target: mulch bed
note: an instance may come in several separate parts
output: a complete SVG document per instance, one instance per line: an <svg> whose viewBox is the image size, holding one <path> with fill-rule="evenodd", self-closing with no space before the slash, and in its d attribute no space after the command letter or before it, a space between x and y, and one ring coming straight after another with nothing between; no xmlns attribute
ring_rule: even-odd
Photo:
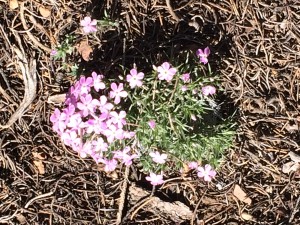
<svg viewBox="0 0 300 225"><path fill-rule="evenodd" d="M0 203L0 224L77 224L116 224L121 209L123 224L300 224L300 171L283 173L282 166L291 160L289 152L300 154L300 103L300 29L300 3L296 0L284 1L216 0L164 1L160 0L80 1L75 0L57 1L16 1L0 0ZM228 150L215 180L209 185L199 180L186 177L174 177L152 195L151 188L132 166L129 170L128 181L124 178L125 168L120 168L115 173L107 174L90 159L81 159L69 149L62 145L58 137L52 130L49 118L55 106L47 101L50 96L65 92L76 78L64 73L61 62L52 60L49 52L69 34L80 36L79 21L88 14L97 19L103 19L104 11L120 25L115 29L104 29L98 35L99 42L92 43L94 48L90 61L84 61L78 53L73 55L67 60L78 63L80 72L87 73L93 70L112 75L119 73L117 65L131 67L133 63L142 68L185 51L210 46L212 53L210 60L213 70L220 75L225 93L224 113L234 112L238 129L233 148ZM240 187L250 202L238 199L234 193L235 187ZM52 10L49 17L41 17L41 7ZM9 4L18 4L14 10Z"/></svg>

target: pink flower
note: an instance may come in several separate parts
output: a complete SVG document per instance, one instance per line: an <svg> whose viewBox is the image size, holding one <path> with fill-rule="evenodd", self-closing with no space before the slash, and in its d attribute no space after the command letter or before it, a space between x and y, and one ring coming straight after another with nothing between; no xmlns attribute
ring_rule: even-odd
<svg viewBox="0 0 300 225"><path fill-rule="evenodd" d="M100 101L99 101L100 103L99 108L102 113L107 113L114 107L112 103L107 102L107 97L105 95L101 95L103 96L100 96Z"/></svg>
<svg viewBox="0 0 300 225"><path fill-rule="evenodd" d="M104 159L105 168L104 169L106 172L113 171L116 169L117 165L118 161L117 163L117 160L113 159L109 160L108 159Z"/></svg>
<svg viewBox="0 0 300 225"><path fill-rule="evenodd" d="M53 124L53 130L60 134L66 129L67 123L67 117L66 113L62 112L62 114L59 109L56 108L53 114L51 115L50 120Z"/></svg>
<svg viewBox="0 0 300 225"><path fill-rule="evenodd" d="M213 177L214 178L216 174L216 171L213 170L211 166L207 164L206 166L205 164L205 168L201 167L198 167L197 171L198 170L197 176L201 178L202 177L204 177L204 180L207 181L211 181Z"/></svg>
<svg viewBox="0 0 300 225"><path fill-rule="evenodd" d="M92 141L92 143L94 146L94 151L97 152L102 152L107 151L108 147L108 144L103 140L104 139L100 137L96 140Z"/></svg>
<svg viewBox="0 0 300 225"><path fill-rule="evenodd" d="M123 130L118 128L114 125L112 125L107 128L107 129L103 131L103 133L107 138L107 142L111 143L116 139L120 140L124 139L124 133L123 135L124 131Z"/></svg>
<svg viewBox="0 0 300 225"><path fill-rule="evenodd" d="M81 139L79 138L77 133L74 131L67 130L66 132L62 133L61 138L65 145L70 146L71 146L75 143L79 144L80 142L81 144Z"/></svg>
<svg viewBox="0 0 300 225"><path fill-rule="evenodd" d="M135 136L135 132L124 131L123 133L124 137L124 139L129 139L134 137Z"/></svg>
<svg viewBox="0 0 300 225"><path fill-rule="evenodd" d="M210 55L210 51L209 47L206 47L204 50L204 52L202 49L198 49L196 53L196 55L200 58L200 62L204 63L205 64L209 63L208 62L208 61L207 57Z"/></svg>
<svg viewBox="0 0 300 225"><path fill-rule="evenodd" d="M203 87L202 88L202 94L205 96L212 95L216 93L216 88L214 86L208 85Z"/></svg>
<svg viewBox="0 0 300 225"><path fill-rule="evenodd" d="M151 181L149 182L154 186L159 185L165 182L163 180L163 175L157 175L153 173L150 173L150 176L147 176L146 179L147 181Z"/></svg>
<svg viewBox="0 0 300 225"><path fill-rule="evenodd" d="M103 75L97 75L97 73L96 72L92 72L93 82L94 89L98 92L101 88L101 90L105 89L105 85L104 82L102 82Z"/></svg>
<svg viewBox="0 0 300 225"><path fill-rule="evenodd" d="M130 70L130 74L128 74L126 78L127 82L129 82L130 87L132 88L137 87L135 86L141 87L143 83L142 80L144 77L144 73L140 72L138 73L136 69L132 69Z"/></svg>
<svg viewBox="0 0 300 225"><path fill-rule="evenodd" d="M84 94L88 94L90 92L91 88L93 85L93 79L91 77L85 78L87 77L82 76L79 81L77 85L76 89L79 89L79 93L77 94L81 95Z"/></svg>
<svg viewBox="0 0 300 225"><path fill-rule="evenodd" d="M93 112L97 109L95 108L100 105L100 103L97 99L93 99L93 98L89 93L88 95L84 95L80 97L80 102L77 103L77 107L80 111L81 110L82 115L85 117L91 112Z"/></svg>
<svg viewBox="0 0 300 225"><path fill-rule="evenodd" d="M183 85L181 88L182 92L188 91L186 90L188 89L186 85Z"/></svg>
<svg viewBox="0 0 300 225"><path fill-rule="evenodd" d="M167 158L167 154L160 154L157 150L156 152L152 152L148 154L152 157L152 159L153 161L159 164L163 164L165 163Z"/></svg>
<svg viewBox="0 0 300 225"><path fill-rule="evenodd" d="M156 127L156 122L154 120L150 120L148 123L148 124L152 130L153 129Z"/></svg>
<svg viewBox="0 0 300 225"><path fill-rule="evenodd" d="M111 86L112 91L110 91L110 98L114 98L114 102L115 104L119 104L120 102L120 98L123 97L123 98L127 97L128 93L127 92L123 90L123 83L120 83L118 87L116 83L112 83Z"/></svg>
<svg viewBox="0 0 300 225"><path fill-rule="evenodd" d="M67 125L68 125L68 127L76 129L78 129L80 125L82 122L82 116L78 113L74 113L74 114L70 116L69 121Z"/></svg>
<svg viewBox="0 0 300 225"><path fill-rule="evenodd" d="M114 158L121 159L123 164L124 163L126 166L130 166L132 163L132 161L133 159L138 157L137 154L131 154L133 155L127 154L130 152L130 148L128 146L124 148L123 151L115 151L114 154Z"/></svg>
<svg viewBox="0 0 300 225"><path fill-rule="evenodd" d="M124 111L120 111L119 115L117 112L113 111L111 113L110 111L111 121L112 123L116 125L117 125L118 128L122 128L124 124L125 125L126 123L126 119L125 121L126 116L126 112Z"/></svg>
<svg viewBox="0 0 300 225"><path fill-rule="evenodd" d="M168 62L164 62L161 66L157 67L158 77L161 80L167 80L165 81L169 82L174 78L172 77L176 74L177 70L176 68L172 68L170 64Z"/></svg>
<svg viewBox="0 0 300 225"><path fill-rule="evenodd" d="M82 19L80 23L83 28L84 33L88 34L89 33L98 31L97 30L97 20L93 19L92 21L91 17L85 17L83 21Z"/></svg>
<svg viewBox="0 0 300 225"><path fill-rule="evenodd" d="M54 50L51 50L50 55L52 56L56 56L58 52L56 49L52 49Z"/></svg>
<svg viewBox="0 0 300 225"><path fill-rule="evenodd" d="M191 169L197 169L198 167L198 162L193 161L188 163L188 168Z"/></svg>
<svg viewBox="0 0 300 225"><path fill-rule="evenodd" d="M190 81L190 73L186 73L182 75L181 78L182 79L184 83L186 83Z"/></svg>

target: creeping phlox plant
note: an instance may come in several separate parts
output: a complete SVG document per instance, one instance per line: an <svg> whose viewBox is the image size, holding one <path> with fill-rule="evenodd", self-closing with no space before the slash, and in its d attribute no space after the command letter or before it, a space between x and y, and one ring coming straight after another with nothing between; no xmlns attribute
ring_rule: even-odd
<svg viewBox="0 0 300 225"><path fill-rule="evenodd" d="M65 108L61 110L56 108L50 119L53 124L53 128L60 136L64 144L69 146L83 158L90 157L94 159L96 163L103 163L105 171L114 171L120 163L129 166L135 161L138 168L149 176L145 177L153 186L164 183L164 176L178 170L195 170L198 177L210 182L216 173L212 166L217 166L224 150L230 146L233 133L227 122L220 114L214 98L217 91L216 87L217 83L211 74L208 59L210 52L209 47L196 51L196 57L191 57L188 53L184 63L175 62L176 67L169 62L165 62L157 66L153 66L152 72L145 74L135 68L124 72L124 76L120 81L107 79L104 75L93 72L90 77L81 77L69 90L65 103ZM97 21L87 17L80 23L85 33L97 32ZM201 63L209 65L206 70Z"/></svg>

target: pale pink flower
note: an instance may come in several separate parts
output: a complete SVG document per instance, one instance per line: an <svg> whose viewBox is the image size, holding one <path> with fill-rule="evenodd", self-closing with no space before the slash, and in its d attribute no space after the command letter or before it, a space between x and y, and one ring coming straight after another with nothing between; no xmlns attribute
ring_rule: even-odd
<svg viewBox="0 0 300 225"><path fill-rule="evenodd" d="M77 103L77 108L81 110L82 115L85 117L91 112L93 112L97 109L95 108L100 105L100 103L97 99L93 99L93 97L89 94L88 94L80 97L80 102Z"/></svg>
<svg viewBox="0 0 300 225"><path fill-rule="evenodd" d="M54 50L51 50L50 55L52 56L56 56L58 52L56 49L52 49Z"/></svg>
<svg viewBox="0 0 300 225"><path fill-rule="evenodd" d="M82 116L78 113L74 113L74 114L70 116L69 121L67 125L68 125L68 127L76 129L78 129L82 122Z"/></svg>
<svg viewBox="0 0 300 225"><path fill-rule="evenodd" d="M73 142L77 142L77 143L81 142L81 140L78 136L77 132L75 130L73 131L67 130L67 131L61 134L61 138L65 145L69 146L73 146L71 145L75 143Z"/></svg>
<svg viewBox="0 0 300 225"><path fill-rule="evenodd" d="M100 96L100 101L99 101L100 103L99 108L102 113L107 113L114 107L112 103L110 103L107 101L107 97L105 95L101 95L103 96Z"/></svg>
<svg viewBox="0 0 300 225"><path fill-rule="evenodd" d="M62 112L58 109L56 108L53 114L51 115L50 120L53 124L53 130L60 134L66 129L67 123L67 117L66 113Z"/></svg>
<svg viewBox="0 0 300 225"><path fill-rule="evenodd" d="M132 161L133 159L138 157L138 155L136 154L131 154L131 155L129 154L130 150L130 146L129 148L128 146L124 148L123 151L115 151L114 154L114 158L116 158L122 160L122 164L123 162L126 166L130 166L132 163Z"/></svg>
<svg viewBox="0 0 300 225"><path fill-rule="evenodd" d="M137 87L141 87L143 83L142 80L144 77L144 73L140 72L138 73L136 69L131 69L130 72L131 73L126 76L127 83L128 81L131 88L133 88L137 86Z"/></svg>
<svg viewBox="0 0 300 225"><path fill-rule="evenodd" d="M78 82L77 85L76 89L79 89L79 93L77 94L81 95L84 94L88 94L90 92L91 88L93 85L93 79L91 77L85 78L87 77L82 76Z"/></svg>
<svg viewBox="0 0 300 225"><path fill-rule="evenodd" d="M172 77L176 74L177 70L176 68L172 68L170 64L171 63L165 62L161 65L162 66L157 67L158 77L160 80L167 80L165 81L169 82L174 78Z"/></svg>
<svg viewBox="0 0 300 225"><path fill-rule="evenodd" d="M151 181L149 182L154 186L159 185L164 183L163 176L164 175L156 175L156 174L151 172L149 177L148 175L146 178L147 181Z"/></svg>
<svg viewBox="0 0 300 225"><path fill-rule="evenodd" d="M216 171L213 170L211 166L207 164L204 168L202 167L198 167L197 169L198 171L197 176L201 178L202 177L204 177L204 180L207 181L211 181L213 177L214 178L216 174Z"/></svg>
<svg viewBox="0 0 300 225"><path fill-rule="evenodd" d="M106 172L113 171L116 169L117 165L118 161L117 163L117 160L113 159L109 160L108 159L104 159L103 162L105 165L104 169Z"/></svg>
<svg viewBox="0 0 300 225"><path fill-rule="evenodd" d="M216 88L214 86L208 85L203 87L202 88L202 93L204 96L213 95L216 93Z"/></svg>
<svg viewBox="0 0 300 225"><path fill-rule="evenodd" d="M196 55L200 58L200 62L204 63L205 64L209 63L208 62L208 61L207 57L210 55L210 51L209 47L206 47L204 50L200 49L197 50Z"/></svg>
<svg viewBox="0 0 300 225"><path fill-rule="evenodd" d="M105 89L105 83L102 81L103 75L99 75L95 72L92 72L93 82L94 89L98 92L101 88L101 90Z"/></svg>
<svg viewBox="0 0 300 225"><path fill-rule="evenodd" d="M193 161L188 163L188 168L191 169L197 169L199 165L198 166L198 162Z"/></svg>
<svg viewBox="0 0 300 225"><path fill-rule="evenodd" d="M107 137L107 141L108 143L112 143L115 139L121 140L124 139L124 133L123 135L124 131L123 130L118 128L114 125L112 125L107 128L107 129L103 131L103 134Z"/></svg>
<svg viewBox="0 0 300 225"><path fill-rule="evenodd" d="M110 112L111 119L110 119L113 124L117 125L118 128L122 128L126 123L126 119L125 121L126 116L126 112L122 110L118 113L115 111Z"/></svg>
<svg viewBox="0 0 300 225"><path fill-rule="evenodd" d="M152 130L153 129L156 127L156 122L154 120L150 120L148 123L148 124Z"/></svg>
<svg viewBox="0 0 300 225"><path fill-rule="evenodd" d="M127 92L123 90L123 83L120 83L118 87L116 83L112 83L111 86L112 91L110 91L110 98L114 98L114 102L115 104L119 104L120 102L121 97L125 98L125 96L126 98L128 94Z"/></svg>
<svg viewBox="0 0 300 225"><path fill-rule="evenodd" d="M182 75L181 78L182 79L184 83L188 83L190 80L190 73L186 73Z"/></svg>
<svg viewBox="0 0 300 225"><path fill-rule="evenodd" d="M84 33L89 34L87 33L96 32L97 30L97 20L93 19L92 21L91 17L85 17L80 23L83 28Z"/></svg>
<svg viewBox="0 0 300 225"><path fill-rule="evenodd" d="M182 92L188 91L186 90L188 89L186 85L183 85L181 88Z"/></svg>
<svg viewBox="0 0 300 225"><path fill-rule="evenodd" d="M165 163L167 158L167 154L160 154L157 150L156 152L152 152L148 154L152 157L152 159L153 161L159 164L163 164Z"/></svg>
<svg viewBox="0 0 300 225"><path fill-rule="evenodd" d="M97 152L102 152L107 151L108 148L108 144L102 139L104 138L99 137L97 140L93 140L92 143L94 146L94 151Z"/></svg>
<svg viewBox="0 0 300 225"><path fill-rule="evenodd" d="M134 137L135 136L135 132L125 131L123 132L124 138L125 139L129 139Z"/></svg>

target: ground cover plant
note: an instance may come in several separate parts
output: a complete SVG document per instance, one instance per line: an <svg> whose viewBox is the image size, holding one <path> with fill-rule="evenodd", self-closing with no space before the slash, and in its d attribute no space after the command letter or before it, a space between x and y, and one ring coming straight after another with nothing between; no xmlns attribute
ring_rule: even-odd
<svg viewBox="0 0 300 225"><path fill-rule="evenodd" d="M57 1L34 1L2 0L0 4L0 216L0 224L226 224L299 224L299 61L299 34L299 1L190 1L186 0L180 1L126 1L79 1L75 0ZM181 136L199 135L203 146L222 142L212 150L200 149L203 154L196 155L193 148L188 152L179 150L182 143L192 146L193 136L190 142L181 142ZM91 145L100 149L97 153L103 153L102 162L97 163L88 150L81 151L71 148L73 137L80 144L92 139ZM93 118L91 112L113 128L99 134L92 130ZM84 93L72 107L71 92L84 83L88 89L91 78L90 95ZM231 126L226 119L234 114L237 122L233 145L227 150L231 134L225 132ZM74 133L64 131L89 123L90 130L76 139ZM53 132L53 122L66 112L73 113L72 121L67 124L57 123ZM214 142L199 134L207 134L207 129L219 135L219 140ZM125 131L127 139L110 135L120 127ZM192 108L184 109L193 101L202 103ZM164 142L160 142L156 135L165 134ZM107 109L100 110L99 103L106 104ZM157 105L148 100L154 97ZM105 164L106 160L111 160L112 164ZM78 127L84 131L88 127Z"/></svg>
<svg viewBox="0 0 300 225"><path fill-rule="evenodd" d="M212 75L208 59L211 50L207 47L203 49L198 49L196 53L185 52L185 62L175 62L179 65L175 68L167 61L158 66L153 65L153 70L146 75L134 68L129 71L124 70L124 75L113 79L107 79L104 75L94 72L88 77L83 76L69 89L63 110L56 108L50 119L53 124L53 130L58 133L65 145L69 146L83 158L92 157L96 163L103 163L106 171L115 171L119 161L126 166L131 166L134 160L138 161L140 170L151 175L146 177L154 186L163 183L163 173L168 174L183 169L184 165L190 169L196 169L199 177L204 177L205 181L210 181L217 174L209 164L217 166L223 155L224 150L231 146L233 134L233 126L232 121L226 121L218 111L217 104L213 98L216 94L216 88L214 83L216 79ZM97 20L86 17L81 22L85 34L97 32ZM51 53L56 59L62 58L65 62L65 54L70 52L71 47L59 47L58 51L54 49ZM209 65L206 70L202 67L201 63ZM200 165L206 162L205 169Z"/></svg>

